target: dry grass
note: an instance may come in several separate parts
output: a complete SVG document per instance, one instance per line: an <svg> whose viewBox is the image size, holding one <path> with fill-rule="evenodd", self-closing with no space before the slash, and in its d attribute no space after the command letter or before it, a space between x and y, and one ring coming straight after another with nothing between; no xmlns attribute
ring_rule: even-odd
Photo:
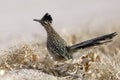
<svg viewBox="0 0 120 80"><path fill-rule="evenodd" d="M20 46L9 48L8 50L2 51L0 52L5 54L3 55L1 55L0 58L0 75L2 76L6 74L7 72L16 70L27 69L38 70L43 73L58 77L59 77L63 80L120 80L120 45L119 36L117 36L111 44L106 44L98 47L81 50L75 53L74 55L74 59L63 62L56 62L52 60L48 54L45 44L45 43L34 42L30 43L25 43L20 45L18 44ZM91 33L88 35L88 32L81 32L80 35L75 36L73 33L71 36L64 36L69 42L67 43L72 44L73 44L84 39L90 38L93 35L95 34ZM115 31L119 32L117 28ZM29 80L29 78L27 79L22 79L25 80ZM41 79L34 79L37 80L43 80ZM83 36L82 38L80 37ZM87 36L91 36L89 37ZM0 79L2 79L1 77Z"/></svg>

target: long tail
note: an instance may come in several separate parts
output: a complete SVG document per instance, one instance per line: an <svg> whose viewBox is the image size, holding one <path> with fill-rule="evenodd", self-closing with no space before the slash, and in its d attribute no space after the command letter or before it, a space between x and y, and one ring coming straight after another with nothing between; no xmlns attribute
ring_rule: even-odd
<svg viewBox="0 0 120 80"><path fill-rule="evenodd" d="M99 45L109 42L111 42L113 37L114 37L118 34L116 32L102 36L89 40L76 44L72 46L70 46L70 49L73 50L83 49L86 48Z"/></svg>

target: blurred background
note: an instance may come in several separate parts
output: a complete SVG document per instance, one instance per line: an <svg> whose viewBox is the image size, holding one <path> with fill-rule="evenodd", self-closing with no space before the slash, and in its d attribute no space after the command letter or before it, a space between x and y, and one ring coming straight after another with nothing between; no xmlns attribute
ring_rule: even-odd
<svg viewBox="0 0 120 80"><path fill-rule="evenodd" d="M38 23L33 21L33 19L39 19L47 12L52 15L53 19L53 26L56 30L58 32L61 34L61 32L67 32L68 34L71 33L73 34L82 30L87 30L91 32L102 30L104 32L108 31L108 29L112 29L116 27L120 28L120 1L118 0L1 0L0 3L0 47L2 47L15 42L26 41L30 41L39 37L39 39L44 40L46 39L46 33L43 27Z"/></svg>

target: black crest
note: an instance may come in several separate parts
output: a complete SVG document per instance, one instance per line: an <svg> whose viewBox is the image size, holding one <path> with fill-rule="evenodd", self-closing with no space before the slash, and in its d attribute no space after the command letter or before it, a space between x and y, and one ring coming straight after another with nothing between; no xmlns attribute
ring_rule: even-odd
<svg viewBox="0 0 120 80"><path fill-rule="evenodd" d="M51 14L50 16L47 12L43 17L42 19L45 21L50 21L48 22L52 23L52 19Z"/></svg>

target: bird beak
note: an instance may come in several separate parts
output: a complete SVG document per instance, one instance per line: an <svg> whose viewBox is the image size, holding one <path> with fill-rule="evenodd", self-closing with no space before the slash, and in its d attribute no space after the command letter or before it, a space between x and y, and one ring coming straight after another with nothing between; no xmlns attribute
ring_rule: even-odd
<svg viewBox="0 0 120 80"><path fill-rule="evenodd" d="M33 19L33 21L35 21L39 22L41 21L37 19Z"/></svg>

